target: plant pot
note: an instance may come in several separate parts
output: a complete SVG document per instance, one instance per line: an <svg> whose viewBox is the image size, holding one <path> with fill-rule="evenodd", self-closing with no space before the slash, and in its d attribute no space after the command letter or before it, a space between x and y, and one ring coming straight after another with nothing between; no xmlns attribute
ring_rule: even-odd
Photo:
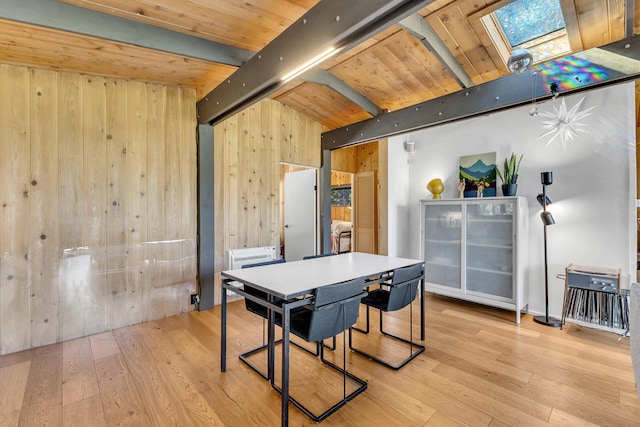
<svg viewBox="0 0 640 427"><path fill-rule="evenodd" d="M517 191L517 184L503 184L502 187L503 196L507 197L508 196L515 196Z"/></svg>

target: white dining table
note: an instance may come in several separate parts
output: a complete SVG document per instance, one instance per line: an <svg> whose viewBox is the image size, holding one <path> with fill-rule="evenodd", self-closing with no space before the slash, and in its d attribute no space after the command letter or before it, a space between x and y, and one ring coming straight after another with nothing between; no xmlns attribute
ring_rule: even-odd
<svg viewBox="0 0 640 427"><path fill-rule="evenodd" d="M221 371L226 372L226 327L227 299L226 290L230 290L264 306L269 310L268 359L268 377L273 386L274 342L274 313L280 313L282 317L282 401L281 419L283 427L288 425L289 392L289 341L290 313L292 309L309 303L314 290L326 286L361 278L369 279L367 285L378 283L396 269L422 263L422 260L394 257L372 254L354 252L332 256L322 257L299 261L280 263L244 269L222 271L221 316ZM263 291L270 297L282 300L282 304L275 304L245 292L239 284ZM421 340L425 338L424 280L421 280L421 303Z"/></svg>

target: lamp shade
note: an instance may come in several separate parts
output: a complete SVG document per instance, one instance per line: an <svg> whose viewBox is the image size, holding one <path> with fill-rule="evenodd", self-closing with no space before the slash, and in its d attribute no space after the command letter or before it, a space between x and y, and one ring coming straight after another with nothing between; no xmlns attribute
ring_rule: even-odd
<svg viewBox="0 0 640 427"><path fill-rule="evenodd" d="M536 198L540 205L544 207L546 203L546 205L548 205L552 204L552 202L549 198L549 197L542 194L538 194ZM545 200L546 198L546 202L545 204Z"/></svg>
<svg viewBox="0 0 640 427"><path fill-rule="evenodd" d="M555 221L551 213L547 211L543 211L540 216L542 221L545 227L546 226L555 224Z"/></svg>
<svg viewBox="0 0 640 427"><path fill-rule="evenodd" d="M433 199L439 199L441 198L441 194L444 190L444 185L441 179L440 178L437 178L433 179L427 184L426 189L432 193L433 195Z"/></svg>

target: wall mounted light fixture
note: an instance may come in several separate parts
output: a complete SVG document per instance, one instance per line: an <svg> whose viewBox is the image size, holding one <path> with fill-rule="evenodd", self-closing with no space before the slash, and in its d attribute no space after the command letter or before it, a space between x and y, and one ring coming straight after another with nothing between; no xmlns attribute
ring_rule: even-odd
<svg viewBox="0 0 640 427"><path fill-rule="evenodd" d="M410 163L411 158L412 158L415 153L415 142L413 141L405 141L404 144L404 149L407 154L407 163Z"/></svg>

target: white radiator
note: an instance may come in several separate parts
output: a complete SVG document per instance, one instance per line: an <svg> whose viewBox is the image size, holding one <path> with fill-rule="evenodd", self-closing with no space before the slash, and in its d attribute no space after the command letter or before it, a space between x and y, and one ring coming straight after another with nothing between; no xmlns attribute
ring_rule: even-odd
<svg viewBox="0 0 640 427"><path fill-rule="evenodd" d="M229 270L240 269L243 265L271 261L276 259L276 246L267 246L269 247L246 248L229 250L227 258L227 269Z"/></svg>
<svg viewBox="0 0 640 427"><path fill-rule="evenodd" d="M270 261L276 259L276 246L270 246L268 247L245 248L229 250L227 254L227 270L241 269L243 265ZM232 296L237 295L230 290L227 290L227 295ZM240 282L231 282L236 286L241 286Z"/></svg>

